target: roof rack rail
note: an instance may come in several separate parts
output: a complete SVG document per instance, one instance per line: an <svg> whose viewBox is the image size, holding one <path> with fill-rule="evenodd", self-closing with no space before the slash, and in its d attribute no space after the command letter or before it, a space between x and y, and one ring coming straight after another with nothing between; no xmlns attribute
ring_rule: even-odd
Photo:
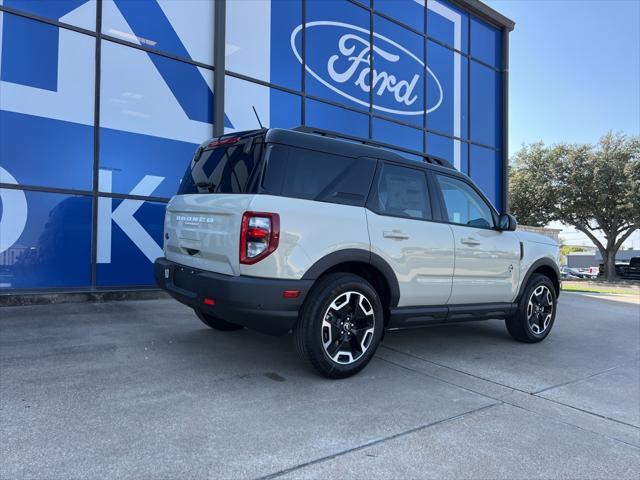
<svg viewBox="0 0 640 480"><path fill-rule="evenodd" d="M338 139L342 139L350 141L383 148L405 153L420 157L424 162L452 169L456 169L450 162L442 158L427 154L423 152L373 140L324 129L308 126L299 126L292 129L294 131L319 135Z"/></svg>

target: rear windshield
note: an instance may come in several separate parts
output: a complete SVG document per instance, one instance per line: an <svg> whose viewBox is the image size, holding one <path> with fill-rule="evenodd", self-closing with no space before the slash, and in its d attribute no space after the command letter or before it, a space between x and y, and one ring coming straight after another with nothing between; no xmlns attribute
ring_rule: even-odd
<svg viewBox="0 0 640 480"><path fill-rule="evenodd" d="M178 194L207 193L244 193L253 192L257 188L254 176L263 154L264 148L264 134L244 137L225 136L211 142L208 147L200 147L196 153L180 184Z"/></svg>

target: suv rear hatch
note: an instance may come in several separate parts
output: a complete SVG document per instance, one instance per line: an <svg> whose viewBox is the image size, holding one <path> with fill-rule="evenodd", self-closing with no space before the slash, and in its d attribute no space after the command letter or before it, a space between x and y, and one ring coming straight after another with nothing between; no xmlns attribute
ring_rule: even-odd
<svg viewBox="0 0 640 480"><path fill-rule="evenodd" d="M239 275L239 241L242 215L249 207L258 183L258 174L264 153L264 130L222 136L207 142L198 148L181 182L178 193L168 204L165 216L164 252L167 259L183 265L229 275Z"/></svg>

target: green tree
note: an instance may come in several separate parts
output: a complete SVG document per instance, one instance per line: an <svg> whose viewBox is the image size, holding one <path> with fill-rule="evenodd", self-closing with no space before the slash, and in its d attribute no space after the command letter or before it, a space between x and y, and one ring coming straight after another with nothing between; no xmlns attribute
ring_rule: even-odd
<svg viewBox="0 0 640 480"><path fill-rule="evenodd" d="M541 143L525 146L513 157L510 172L510 209L520 223L535 226L543 226L552 221L559 221L573 226L588 237L600 251L605 265L605 277L611 281L615 276L615 256L624 241L636 230L640 228L640 137L628 137L622 134L608 133L601 138L597 145L576 145L560 144L549 147ZM599 230L606 240L602 241L595 236Z"/></svg>

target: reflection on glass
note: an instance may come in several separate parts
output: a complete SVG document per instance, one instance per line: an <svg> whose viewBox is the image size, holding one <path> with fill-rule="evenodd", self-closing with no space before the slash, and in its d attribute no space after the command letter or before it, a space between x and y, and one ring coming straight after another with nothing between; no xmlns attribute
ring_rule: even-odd
<svg viewBox="0 0 640 480"><path fill-rule="evenodd" d="M15 242L0 254L0 288L27 288L89 286L90 280L91 197L86 197L36 192L24 192L27 200L27 220L23 232ZM14 206L3 202L3 215Z"/></svg>

